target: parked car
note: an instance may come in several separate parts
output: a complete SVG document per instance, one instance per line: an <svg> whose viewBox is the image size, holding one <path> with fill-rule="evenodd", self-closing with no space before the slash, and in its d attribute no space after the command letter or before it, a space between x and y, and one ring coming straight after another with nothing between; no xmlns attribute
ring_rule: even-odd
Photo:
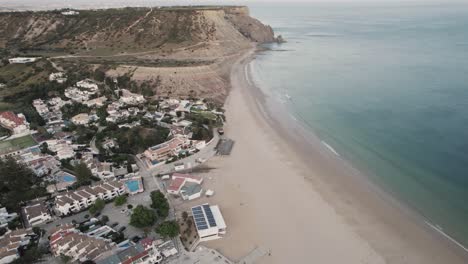
<svg viewBox="0 0 468 264"><path fill-rule="evenodd" d="M110 227L114 228L114 227L118 226L119 223L117 222L115 222L111 224Z"/></svg>
<svg viewBox="0 0 468 264"><path fill-rule="evenodd" d="M131 238L131 241L135 243L139 242L139 241L143 238L139 236L135 236Z"/></svg>
<svg viewBox="0 0 468 264"><path fill-rule="evenodd" d="M87 213L84 217L86 219L88 219L90 217Z"/></svg>
<svg viewBox="0 0 468 264"><path fill-rule="evenodd" d="M219 135L223 135L224 133L224 129L222 128L218 128L217 131Z"/></svg>
<svg viewBox="0 0 468 264"><path fill-rule="evenodd" d="M118 232L122 232L127 228L125 226L121 226L123 227L119 228Z"/></svg>

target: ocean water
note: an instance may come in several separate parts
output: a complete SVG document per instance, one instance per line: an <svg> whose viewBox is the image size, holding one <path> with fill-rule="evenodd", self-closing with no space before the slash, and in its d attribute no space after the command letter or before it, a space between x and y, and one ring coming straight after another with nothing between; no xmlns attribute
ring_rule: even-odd
<svg viewBox="0 0 468 264"><path fill-rule="evenodd" d="M321 4L297 6L250 6L252 15L271 25L277 34L282 34L288 42L280 45L268 45L273 50L262 52L251 64L255 82L268 95L286 106L295 118L309 128L343 158L370 176L372 180L423 216L434 226L464 245L468 245L468 4L398 4L373 5L365 4Z"/></svg>

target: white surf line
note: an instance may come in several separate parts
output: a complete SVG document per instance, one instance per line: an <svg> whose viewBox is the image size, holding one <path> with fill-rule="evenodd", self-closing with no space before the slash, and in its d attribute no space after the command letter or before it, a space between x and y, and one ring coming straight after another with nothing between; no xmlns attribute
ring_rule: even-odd
<svg viewBox="0 0 468 264"><path fill-rule="evenodd" d="M459 242L444 232L443 231L441 227L435 225L430 223L431 222L425 221L424 221L427 225L442 235L461 248L466 252L468 252L468 248L467 248Z"/></svg>
<svg viewBox="0 0 468 264"><path fill-rule="evenodd" d="M324 141L322 139L321 143L326 147L334 154L337 156L340 156L338 152L332 147Z"/></svg>

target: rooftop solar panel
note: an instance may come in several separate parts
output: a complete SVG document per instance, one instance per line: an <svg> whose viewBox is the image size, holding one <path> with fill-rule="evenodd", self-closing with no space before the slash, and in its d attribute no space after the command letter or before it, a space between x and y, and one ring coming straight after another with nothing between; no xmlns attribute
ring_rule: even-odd
<svg viewBox="0 0 468 264"><path fill-rule="evenodd" d="M210 205L203 205L203 206L207 219L210 226L211 227L216 227L216 222L213 215L210 207L208 206Z"/></svg>

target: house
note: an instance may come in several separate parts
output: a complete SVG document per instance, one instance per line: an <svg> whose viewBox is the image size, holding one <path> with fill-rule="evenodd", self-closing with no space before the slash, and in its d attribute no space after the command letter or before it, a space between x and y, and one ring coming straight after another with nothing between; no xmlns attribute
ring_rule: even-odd
<svg viewBox="0 0 468 264"><path fill-rule="evenodd" d="M222 236L226 234L226 225L223 217L218 206L217 205L211 206L208 204L205 204L197 206L191 208L192 213L197 231L199 237L201 242L206 241L222 238Z"/></svg>
<svg viewBox="0 0 468 264"><path fill-rule="evenodd" d="M100 97L83 102L83 104L87 105L89 107L100 107L104 106L104 105L107 100L108 99L104 96L102 96Z"/></svg>
<svg viewBox="0 0 468 264"><path fill-rule="evenodd" d="M75 84L77 88L78 87L81 88L86 89L92 92L96 92L98 90L98 86L93 80L89 79L85 79L85 80L80 81Z"/></svg>
<svg viewBox="0 0 468 264"><path fill-rule="evenodd" d="M40 225L52 220L52 216L50 215L49 211L44 202L45 201L37 201L32 204L24 207L23 206L22 211L25 218L26 219L22 219L25 221L25 225L29 227L34 226Z"/></svg>
<svg viewBox="0 0 468 264"><path fill-rule="evenodd" d="M78 15L79 13L78 11L70 10L69 11L65 11L61 12L62 15L69 16Z"/></svg>
<svg viewBox="0 0 468 264"><path fill-rule="evenodd" d="M116 249L115 243L110 240L89 236L80 232L71 224L65 224L51 229L49 232L51 234L49 239L50 249L53 255L57 257L63 255L70 257L72 263L97 260L107 252Z"/></svg>
<svg viewBox="0 0 468 264"><path fill-rule="evenodd" d="M198 198L202 195L203 189L202 191L201 185L203 181L202 177L186 174L175 173L172 175L172 179L167 189L167 192L174 195L179 195L185 200L192 200Z"/></svg>
<svg viewBox="0 0 468 264"><path fill-rule="evenodd" d="M98 198L104 200L111 200L118 196L122 195L126 193L126 189L122 182L115 181L108 181L94 186L90 186L82 187L75 191L71 191L60 194L56 196L54 210L58 216L59 215L63 216L82 211L90 207Z"/></svg>
<svg viewBox="0 0 468 264"><path fill-rule="evenodd" d="M10 263L19 258L18 248L24 246L28 245L30 242L30 236L34 234L31 229L18 229L7 233L2 237L0 239L0 263L3 264Z"/></svg>
<svg viewBox="0 0 468 264"><path fill-rule="evenodd" d="M20 113L20 114L17 115L10 111L5 111L7 112L0 112L0 125L5 128L9 130L14 134L28 134L30 133L29 128L29 124L26 119L24 115Z"/></svg>
<svg viewBox="0 0 468 264"><path fill-rule="evenodd" d="M50 150L56 153L55 157L59 160L73 158L75 155L75 153L72 146L69 141L63 140L57 140L54 139L50 140L44 141L48 146L49 150Z"/></svg>
<svg viewBox="0 0 468 264"><path fill-rule="evenodd" d="M18 217L18 214L16 213L9 213L5 207L1 208L0 209L0 228L3 228L8 226L8 223L12 221Z"/></svg>
<svg viewBox="0 0 468 264"><path fill-rule="evenodd" d="M12 64L22 64L34 62L40 59L42 57L18 57L14 58L8 59L9 63Z"/></svg>
<svg viewBox="0 0 468 264"><path fill-rule="evenodd" d="M120 251L115 251L107 256L95 261L96 264L129 264L133 263L146 264L158 264L162 262L163 258L154 240L150 238L143 238L140 242L125 249Z"/></svg>
<svg viewBox="0 0 468 264"><path fill-rule="evenodd" d="M167 159L172 156L178 155L183 148L188 146L190 142L185 136L181 135L176 135L175 137L168 141L155 146L151 147L142 154L150 161L152 165L155 165L166 160Z"/></svg>
<svg viewBox="0 0 468 264"><path fill-rule="evenodd" d="M127 105L138 105L142 104L146 102L143 95L133 93L128 90L124 89L121 89L122 94L121 95L119 99L120 102Z"/></svg>
<svg viewBox="0 0 468 264"><path fill-rule="evenodd" d="M89 124L90 120L90 116L86 113L82 113L77 115L76 115L71 118L71 122L72 122L76 125L85 125Z"/></svg>
<svg viewBox="0 0 468 264"><path fill-rule="evenodd" d="M49 81L56 81L56 82L61 84L65 82L66 82L67 79L64 73L62 72L58 72L54 73L51 73L49 76Z"/></svg>

